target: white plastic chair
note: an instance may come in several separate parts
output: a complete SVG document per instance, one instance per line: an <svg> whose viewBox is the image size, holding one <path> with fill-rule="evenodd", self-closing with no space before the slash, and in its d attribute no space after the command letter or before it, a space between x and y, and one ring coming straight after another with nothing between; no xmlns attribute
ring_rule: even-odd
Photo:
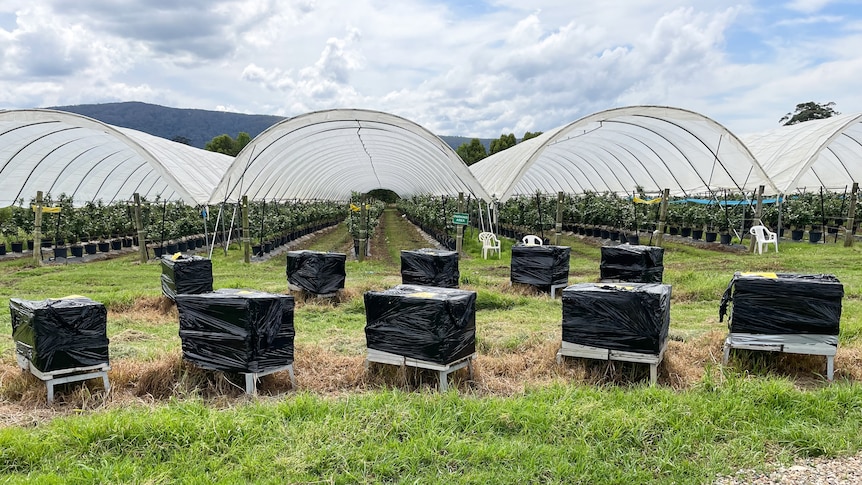
<svg viewBox="0 0 862 485"><path fill-rule="evenodd" d="M542 239L535 235L525 235L522 239L522 244L529 246L542 246L543 244Z"/></svg>
<svg viewBox="0 0 862 485"><path fill-rule="evenodd" d="M492 255L495 250L496 251L499 259L501 256L501 244L499 240L493 233L489 232L481 232L479 235L480 242L482 242L483 258L486 259L489 251Z"/></svg>
<svg viewBox="0 0 862 485"><path fill-rule="evenodd" d="M778 245L777 234L770 231L767 227L760 225L750 227L750 234L756 238L758 253L762 255L764 245L774 244L776 253L778 250Z"/></svg>

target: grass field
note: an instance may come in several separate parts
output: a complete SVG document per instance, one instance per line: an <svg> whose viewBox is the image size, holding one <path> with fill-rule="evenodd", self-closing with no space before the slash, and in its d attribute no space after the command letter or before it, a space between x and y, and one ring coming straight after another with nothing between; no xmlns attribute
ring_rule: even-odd
<svg viewBox="0 0 862 485"><path fill-rule="evenodd" d="M371 246L374 255L368 262L347 262L347 287L336 301L298 300L296 310L296 390L281 372L263 379L258 398L243 396L237 376L201 371L181 361L176 310L160 298L158 263L139 264L132 255L95 263L33 267L23 260L0 262L0 305L12 297L40 299L82 294L107 304L113 390L105 395L99 383L59 387L56 405L46 405L44 385L16 368L8 311L0 316L0 382L0 473L9 482L182 482L341 483L374 482L447 483L541 482L578 483L706 483L742 468L767 468L800 457L846 455L862 450L862 318L862 248L832 244L782 243L780 252L761 255L715 251L672 242L666 245L664 282L673 285L670 340L656 388L647 386L647 366L572 359L556 364L554 357L560 342L561 303L531 289L508 285L511 241L503 241L503 259L482 260L475 232L465 235L466 256L461 259L462 288L477 291L477 360L472 381L463 370L453 375L450 393L436 393L436 374L377 365L364 369L364 292L400 284L398 250L426 247L430 244L393 211L386 211ZM719 299L735 271L775 271L836 274L846 288L834 384L824 381L825 358L778 354L736 352L729 367L719 365L726 324L718 321ZM240 251L217 252L213 256L214 285L286 293L284 256L244 266ZM572 247L570 283L597 281L601 243L568 236L561 243ZM351 243L341 227L300 242L298 248L347 251Z"/></svg>

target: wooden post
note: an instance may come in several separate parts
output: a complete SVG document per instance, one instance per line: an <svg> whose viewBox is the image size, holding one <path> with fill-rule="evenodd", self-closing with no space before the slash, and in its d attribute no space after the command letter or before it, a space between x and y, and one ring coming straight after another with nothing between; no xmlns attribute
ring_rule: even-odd
<svg viewBox="0 0 862 485"><path fill-rule="evenodd" d="M850 204L848 211L847 223L845 229L844 247L852 247L854 240L855 209L856 208L857 196L859 184L855 182L852 185Z"/></svg>
<svg viewBox="0 0 862 485"><path fill-rule="evenodd" d="M456 252L460 255L462 252L463 248L464 226L459 223L456 227ZM464 213L464 196L463 192L459 192L458 197L458 213Z"/></svg>
<svg viewBox="0 0 862 485"><path fill-rule="evenodd" d="M758 224L762 225L762 219L761 221L762 211L762 207L763 193L766 186L760 185L757 192L757 200L756 202L754 219L757 220ZM753 253L755 249L756 241L754 237L750 237L749 248L749 252ZM778 232L777 228L775 232ZM742 236L744 237L744 233Z"/></svg>
<svg viewBox="0 0 862 485"><path fill-rule="evenodd" d="M663 241L663 237L666 223L667 213L667 209L669 198L669 189L667 188L663 190L660 205L660 212L659 219L655 241L655 245L662 248Z"/></svg>
<svg viewBox="0 0 862 485"><path fill-rule="evenodd" d="M249 209L248 196L243 194L242 201L242 221L243 233L242 237L244 256L244 263L250 263L251 253L251 240L249 226Z"/></svg>
<svg viewBox="0 0 862 485"><path fill-rule="evenodd" d="M134 193L133 195L135 207L134 210L134 217L138 238L139 253L141 262L144 263L148 260L148 253L146 245L146 232L143 226L141 216L141 210L140 197L138 193Z"/></svg>
<svg viewBox="0 0 862 485"><path fill-rule="evenodd" d="M366 206L366 195L362 193L360 200L361 205L360 210L359 248L359 254L357 254L358 261L364 261L367 249L367 218L368 216Z"/></svg>
<svg viewBox="0 0 862 485"><path fill-rule="evenodd" d="M556 210L555 233L555 240L554 244L558 246L560 245L562 232L563 205L564 199L564 193L559 190Z"/></svg>
<svg viewBox="0 0 862 485"><path fill-rule="evenodd" d="M35 207L34 209L35 215L34 234L33 261L35 265L41 265L41 237L42 215L43 193L42 191L37 191Z"/></svg>

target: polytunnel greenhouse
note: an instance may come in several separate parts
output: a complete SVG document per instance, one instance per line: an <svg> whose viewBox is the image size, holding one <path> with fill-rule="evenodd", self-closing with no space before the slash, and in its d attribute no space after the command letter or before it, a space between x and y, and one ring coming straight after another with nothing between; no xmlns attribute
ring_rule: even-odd
<svg viewBox="0 0 862 485"><path fill-rule="evenodd" d="M486 192L454 150L439 138L420 126L406 119L382 112L353 109L314 112L288 119L271 127L259 135L240 152L209 200L213 204L247 195L251 200L348 200L352 193L364 193L377 189L388 189L403 197L420 194L456 196L460 193L477 198L488 199Z"/></svg>
<svg viewBox="0 0 862 485"><path fill-rule="evenodd" d="M12 205L22 199L29 200L39 191L57 196L64 193L79 205L100 200L106 204L131 199L135 192L148 199L181 200L189 204L204 204L234 158L224 155L195 148L134 130L109 125L80 115L51 110L34 109L0 111L0 207Z"/></svg>
<svg viewBox="0 0 862 485"><path fill-rule="evenodd" d="M649 193L658 193L667 188L674 195L687 195L722 189L741 191L770 183L767 175L753 155L735 135L718 123L698 113L676 108L652 106L635 106L608 110L593 114L497 153L471 166L471 170L489 194L501 203L514 195L555 194L559 192L578 195L585 192L633 194L638 187Z"/></svg>

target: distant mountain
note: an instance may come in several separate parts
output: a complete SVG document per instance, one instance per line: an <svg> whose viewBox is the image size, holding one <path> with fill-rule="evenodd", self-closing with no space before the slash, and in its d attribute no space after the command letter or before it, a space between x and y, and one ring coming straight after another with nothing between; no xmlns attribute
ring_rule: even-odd
<svg viewBox="0 0 862 485"><path fill-rule="evenodd" d="M80 114L108 124L133 129L171 140L181 138L187 139L192 146L202 148L214 137L225 133L235 138L239 132L246 132L253 138L269 127L286 118L272 115L253 115L209 110L173 108L139 102L120 102L118 103L92 104L54 107L50 109ZM455 150L462 143L469 143L472 138L456 136L439 136ZM487 150L491 139L481 139Z"/></svg>
<svg viewBox="0 0 862 485"><path fill-rule="evenodd" d="M187 139L192 146L202 148L214 137L223 134L227 134L235 138L239 132L246 132L253 138L272 125L284 119L283 117L267 115L255 115L194 109L179 109L138 102L122 102L118 103L94 104L53 107L52 109L80 114L108 124L133 129L171 140L180 137Z"/></svg>

